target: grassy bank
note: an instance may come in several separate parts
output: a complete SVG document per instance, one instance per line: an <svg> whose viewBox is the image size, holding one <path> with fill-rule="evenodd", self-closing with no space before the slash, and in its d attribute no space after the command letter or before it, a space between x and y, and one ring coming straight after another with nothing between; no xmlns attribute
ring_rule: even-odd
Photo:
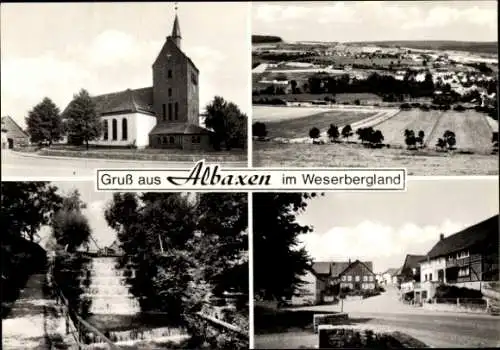
<svg viewBox="0 0 500 350"><path fill-rule="evenodd" d="M24 153L29 153L44 156L72 157L83 158L111 159L126 160L163 161L196 161L203 159L209 162L223 162L246 161L247 157L247 151L239 149L228 151L199 151L172 149L138 149L116 148L92 147L88 150L84 147L56 145L55 146L39 149L32 147L22 148L15 150Z"/></svg>

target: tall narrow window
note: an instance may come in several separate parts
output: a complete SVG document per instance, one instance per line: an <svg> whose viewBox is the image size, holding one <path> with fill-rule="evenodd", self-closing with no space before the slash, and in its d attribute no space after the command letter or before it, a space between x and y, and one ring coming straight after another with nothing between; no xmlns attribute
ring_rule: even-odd
<svg viewBox="0 0 500 350"><path fill-rule="evenodd" d="M112 140L115 141L117 140L117 121L118 120L114 119L112 121Z"/></svg>
<svg viewBox="0 0 500 350"><path fill-rule="evenodd" d="M171 120L172 120L172 105L170 102L168 105L168 119Z"/></svg>
<svg viewBox="0 0 500 350"><path fill-rule="evenodd" d="M107 141L109 136L108 131L108 121L106 120L104 120L103 125L103 140L106 140Z"/></svg>
<svg viewBox="0 0 500 350"><path fill-rule="evenodd" d="M170 144L174 144L175 142L175 138L172 136L169 137L169 142Z"/></svg>
<svg viewBox="0 0 500 350"><path fill-rule="evenodd" d="M175 113L175 120L178 120L178 102L175 102L175 109L174 107Z"/></svg>
<svg viewBox="0 0 500 350"><path fill-rule="evenodd" d="M126 118L123 118L122 121L122 140L127 140L128 136L128 123Z"/></svg>
<svg viewBox="0 0 500 350"><path fill-rule="evenodd" d="M166 106L164 103L162 106L162 119L165 120L166 120Z"/></svg>
<svg viewBox="0 0 500 350"><path fill-rule="evenodd" d="M172 70L168 70L168 78L172 78Z"/></svg>
<svg viewBox="0 0 500 350"><path fill-rule="evenodd" d="M172 95L172 89L170 88L168 88L168 96L171 97Z"/></svg>

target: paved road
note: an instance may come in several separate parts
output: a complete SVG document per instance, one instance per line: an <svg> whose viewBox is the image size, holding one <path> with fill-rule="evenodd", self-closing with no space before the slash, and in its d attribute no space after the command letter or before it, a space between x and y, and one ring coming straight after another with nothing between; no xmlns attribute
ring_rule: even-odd
<svg viewBox="0 0 500 350"><path fill-rule="evenodd" d="M492 316L486 317L478 317L478 315L424 315L381 313L374 314L364 313L349 313L350 323L359 323L381 327L390 330L400 330L422 341L432 347L459 347L463 348L486 347L500 347L500 318ZM306 331L276 334L255 335L255 348L299 348L303 346L309 348L317 345L318 339L312 330Z"/></svg>
<svg viewBox="0 0 500 350"><path fill-rule="evenodd" d="M439 312L418 308L404 304L398 301L397 289L388 287L386 292L378 296L360 300L349 300L344 302L343 311L349 314L349 323L360 323L404 332L416 338L433 347L500 347L500 317L483 314L471 314ZM305 330L296 332L276 334L257 335L255 339L256 347L264 348L298 348L302 346L309 347L317 345L317 335L312 334L312 330ZM340 305L325 305L321 306L305 307L303 309L318 311L340 311Z"/></svg>
<svg viewBox="0 0 500 350"><path fill-rule="evenodd" d="M139 161L94 159L76 158L48 157L47 158L29 155L25 155L7 150L2 150L1 172L2 178L7 181L9 177L22 178L28 180L33 180L43 178L53 178L84 177L93 180L95 175L94 168L123 168L127 169L134 168L189 168L193 166L194 162L167 161L169 162L153 161ZM247 167L247 161L242 162L230 162L222 164L222 166L231 167Z"/></svg>

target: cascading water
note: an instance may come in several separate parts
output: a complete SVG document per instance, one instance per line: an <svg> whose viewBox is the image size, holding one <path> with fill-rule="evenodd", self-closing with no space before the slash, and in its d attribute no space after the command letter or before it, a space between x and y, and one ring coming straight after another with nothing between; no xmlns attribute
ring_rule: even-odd
<svg viewBox="0 0 500 350"><path fill-rule="evenodd" d="M140 309L138 301L131 295L122 272L115 268L116 260L112 257L97 257L92 259L91 282L86 294L92 301L90 312L92 314L134 315L139 313Z"/></svg>

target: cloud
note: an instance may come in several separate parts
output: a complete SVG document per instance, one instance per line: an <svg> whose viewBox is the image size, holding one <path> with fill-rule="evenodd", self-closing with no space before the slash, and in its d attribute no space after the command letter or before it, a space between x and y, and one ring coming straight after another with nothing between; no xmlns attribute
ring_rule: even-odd
<svg viewBox="0 0 500 350"><path fill-rule="evenodd" d="M263 5L257 5L255 18L262 21L267 22L284 21L298 19L306 16L310 14L313 10L312 8L293 5L275 5L263 4Z"/></svg>
<svg viewBox="0 0 500 350"><path fill-rule="evenodd" d="M197 66L200 71L204 74L210 74L221 70L223 63L226 59L226 55L219 51L214 49L207 46L195 46L186 48L186 53L193 61Z"/></svg>
<svg viewBox="0 0 500 350"><path fill-rule="evenodd" d="M426 253L414 251L415 247L427 246L430 248L439 238L440 233L447 235L454 233L466 227L462 223L446 220L437 226L418 226L412 223L408 223L396 228L372 221L364 221L353 227L333 227L324 234L312 233L300 236L301 241L311 256L317 260L342 259L375 259L388 258L409 253Z"/></svg>

